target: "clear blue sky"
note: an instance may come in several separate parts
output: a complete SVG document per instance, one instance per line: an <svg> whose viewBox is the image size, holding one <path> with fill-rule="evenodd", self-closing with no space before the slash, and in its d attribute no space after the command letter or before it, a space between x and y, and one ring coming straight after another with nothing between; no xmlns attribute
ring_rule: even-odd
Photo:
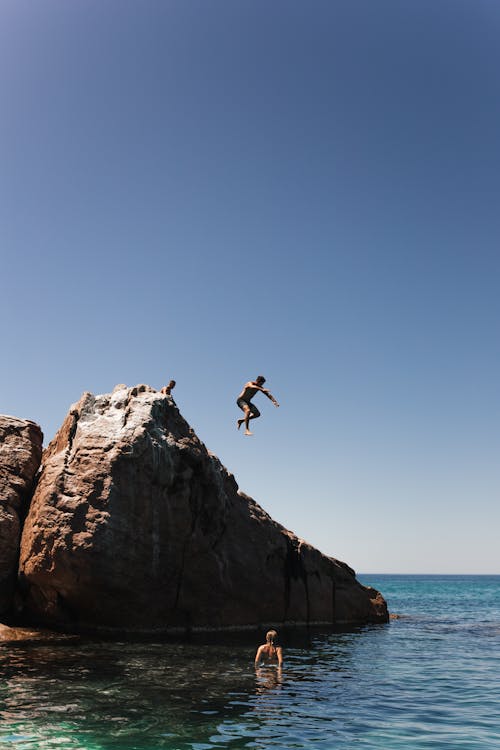
<svg viewBox="0 0 500 750"><path fill-rule="evenodd" d="M1 325L0 412L39 421L49 442L81 392L108 393L116 383L161 385L176 378L175 400L202 440L235 475L240 486L289 529L361 572L500 572L498 533L500 526L500 298L500 5L497 0L259 1L4 0L0 5L0 181ZM262 372L282 408L257 397L263 415L250 439L237 432L235 399L243 383Z"/></svg>

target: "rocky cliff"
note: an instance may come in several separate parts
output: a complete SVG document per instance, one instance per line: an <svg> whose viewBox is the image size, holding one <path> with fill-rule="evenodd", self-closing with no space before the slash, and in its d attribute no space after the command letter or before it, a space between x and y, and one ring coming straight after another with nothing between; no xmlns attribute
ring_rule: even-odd
<svg viewBox="0 0 500 750"><path fill-rule="evenodd" d="M21 525L33 487L34 478L40 463L43 437L40 428L33 422L12 417L0 415L0 614L4 614L11 609L14 586L17 575L17 570Z"/></svg>
<svg viewBox="0 0 500 750"><path fill-rule="evenodd" d="M291 623L331 625L345 623L385 622L388 618L386 605L379 592L361 585L348 565L327 557L274 521L257 503L239 491L235 479L206 448L180 414L171 396L162 395L147 386L117 386L112 394L97 396L87 393L71 409L61 429L44 453L42 469L22 535L19 573L25 597L26 613L31 621L70 629L106 629L136 632L171 632L205 628L246 627Z"/></svg>

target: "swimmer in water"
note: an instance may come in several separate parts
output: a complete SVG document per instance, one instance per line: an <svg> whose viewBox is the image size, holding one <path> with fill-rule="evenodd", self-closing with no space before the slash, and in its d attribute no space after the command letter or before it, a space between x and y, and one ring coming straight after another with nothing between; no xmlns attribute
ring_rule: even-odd
<svg viewBox="0 0 500 750"><path fill-rule="evenodd" d="M257 650L255 658L255 666L257 666L261 663L282 665L283 660L282 647L274 644L278 637L276 630L271 630L266 633L266 643L260 646Z"/></svg>
<svg viewBox="0 0 500 750"><path fill-rule="evenodd" d="M279 404L269 390L262 387L265 382L265 378L260 374L255 381L250 381L246 383L237 399L237 405L244 412L245 416L237 420L237 427L239 431L242 424L245 423L245 435L250 435L254 434L249 429L249 420L260 417L260 411L251 401L254 395L259 391L268 397L277 408Z"/></svg>

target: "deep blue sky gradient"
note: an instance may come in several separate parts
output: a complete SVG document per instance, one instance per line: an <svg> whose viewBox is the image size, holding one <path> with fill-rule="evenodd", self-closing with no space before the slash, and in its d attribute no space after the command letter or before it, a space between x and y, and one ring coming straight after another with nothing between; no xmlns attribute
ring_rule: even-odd
<svg viewBox="0 0 500 750"><path fill-rule="evenodd" d="M500 573L499 531L500 235L500 5L494 0L280 2L79 0L4 0L0 6L0 245L1 412L39 421L48 442L81 392L108 393L116 383L162 385L174 376L178 406L202 439L235 475L241 487L283 524L325 551L363 572L435 572ZM235 398L244 382L262 372L282 406L276 411L266 399L256 399L263 415L250 439L235 431Z"/></svg>

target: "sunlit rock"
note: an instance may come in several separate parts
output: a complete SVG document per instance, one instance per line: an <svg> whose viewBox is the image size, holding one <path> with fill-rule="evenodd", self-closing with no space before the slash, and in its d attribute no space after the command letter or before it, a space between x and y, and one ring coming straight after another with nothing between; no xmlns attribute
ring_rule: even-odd
<svg viewBox="0 0 500 750"><path fill-rule="evenodd" d="M40 463L43 437L40 427L33 422L8 416L0 415L0 614L7 612L11 607L18 562L21 522L26 509L26 504L32 491L34 478Z"/></svg>
<svg viewBox="0 0 500 750"><path fill-rule="evenodd" d="M386 603L377 591L362 586L347 565L324 555L273 520L256 502L239 491L235 479L201 442L179 412L172 398L143 385L132 388L118 386L111 394L96 396L86 392L71 410L57 435L44 454L42 471L22 535L20 577L25 597L25 612L32 621L72 629L105 629L141 632L166 632L291 624L327 625L388 621Z"/></svg>

